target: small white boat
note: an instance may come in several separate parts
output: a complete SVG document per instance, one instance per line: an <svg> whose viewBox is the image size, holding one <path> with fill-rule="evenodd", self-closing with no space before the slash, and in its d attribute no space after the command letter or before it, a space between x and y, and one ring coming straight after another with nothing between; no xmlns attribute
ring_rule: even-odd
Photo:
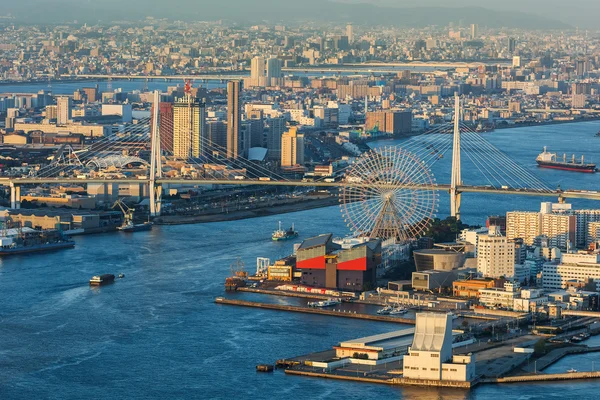
<svg viewBox="0 0 600 400"><path fill-rule="evenodd" d="M407 313L408 311L406 308L402 307L395 307L388 313L391 315L399 315Z"/></svg>
<svg viewBox="0 0 600 400"><path fill-rule="evenodd" d="M574 373L578 372L576 369L572 368L571 368L566 372L570 373Z"/></svg>
<svg viewBox="0 0 600 400"><path fill-rule="evenodd" d="M388 305L377 311L377 314L382 315L386 315L390 314L393 309L391 306Z"/></svg>

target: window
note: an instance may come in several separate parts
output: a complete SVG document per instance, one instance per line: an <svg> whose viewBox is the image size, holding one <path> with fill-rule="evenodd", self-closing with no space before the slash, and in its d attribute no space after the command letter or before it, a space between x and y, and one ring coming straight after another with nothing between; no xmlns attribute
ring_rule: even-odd
<svg viewBox="0 0 600 400"><path fill-rule="evenodd" d="M439 354L431 354L430 356L435 358L439 358Z"/></svg>

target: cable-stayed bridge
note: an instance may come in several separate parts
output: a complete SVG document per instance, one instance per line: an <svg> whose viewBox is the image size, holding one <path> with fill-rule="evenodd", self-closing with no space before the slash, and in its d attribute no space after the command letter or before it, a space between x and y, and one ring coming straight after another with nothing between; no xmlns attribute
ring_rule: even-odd
<svg viewBox="0 0 600 400"><path fill-rule="evenodd" d="M436 214L438 192L448 192L451 197L451 215L460 217L461 193L480 193L589 199L600 200L600 193L574 189L564 190L552 188L460 121L460 104L457 96L454 123L436 127L427 133L409 138L400 147L383 147L364 154L354 163L338 171L339 177L335 182L323 177L315 180L291 179L272 163L263 163L250 160L240 155L234 155L223 140L190 130L183 146L190 149L181 153L181 137L178 144L179 155L174 154L174 135L161 135L161 130L173 132L173 121L160 121L160 95L156 91L152 116L120 128L109 136L92 140L80 147L63 146L46 165L28 176L12 178L0 178L0 185L11 186L11 208L20 208L21 187L25 185L58 184L148 184L151 214L157 217L161 212L163 187L170 185L217 185L327 187L339 188L342 211L346 216L366 214L373 222L371 229L387 232L399 224L416 225ZM430 169L445 158L451 156L450 182L438 183ZM138 170L137 176L127 176L121 173L125 168Z"/></svg>

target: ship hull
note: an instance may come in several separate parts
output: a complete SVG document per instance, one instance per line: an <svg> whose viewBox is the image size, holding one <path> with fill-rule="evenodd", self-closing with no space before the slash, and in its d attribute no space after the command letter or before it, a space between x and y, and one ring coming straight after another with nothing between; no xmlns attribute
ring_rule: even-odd
<svg viewBox="0 0 600 400"><path fill-rule="evenodd" d="M68 248L71 248L75 246L75 242L63 242L59 243L55 243L49 244L19 247L12 249L0 249L0 256L7 256L12 255L33 253L40 252L51 251Z"/></svg>
<svg viewBox="0 0 600 400"><path fill-rule="evenodd" d="M543 162L538 161L538 166L542 168L554 169L578 172L588 173L592 173L596 172L596 165L580 165L574 164L570 165L566 164L551 163Z"/></svg>
<svg viewBox="0 0 600 400"><path fill-rule="evenodd" d="M293 235L281 237L272 237L272 240L275 241L284 241L292 239L298 237L297 233L296 235Z"/></svg>
<svg viewBox="0 0 600 400"><path fill-rule="evenodd" d="M137 224L131 227L119 227L116 229L122 232L130 232L147 231L152 229L153 224L149 223L145 224Z"/></svg>

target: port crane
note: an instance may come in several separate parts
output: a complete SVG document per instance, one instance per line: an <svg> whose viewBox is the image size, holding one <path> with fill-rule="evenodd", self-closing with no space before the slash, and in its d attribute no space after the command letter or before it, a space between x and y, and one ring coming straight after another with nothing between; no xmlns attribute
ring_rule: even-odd
<svg viewBox="0 0 600 400"><path fill-rule="evenodd" d="M125 225L131 223L132 225L133 221L133 218L135 210L134 208L127 206L127 204L121 199L117 199L114 204L113 203L112 209L119 207L122 212L124 216L124 223Z"/></svg>

